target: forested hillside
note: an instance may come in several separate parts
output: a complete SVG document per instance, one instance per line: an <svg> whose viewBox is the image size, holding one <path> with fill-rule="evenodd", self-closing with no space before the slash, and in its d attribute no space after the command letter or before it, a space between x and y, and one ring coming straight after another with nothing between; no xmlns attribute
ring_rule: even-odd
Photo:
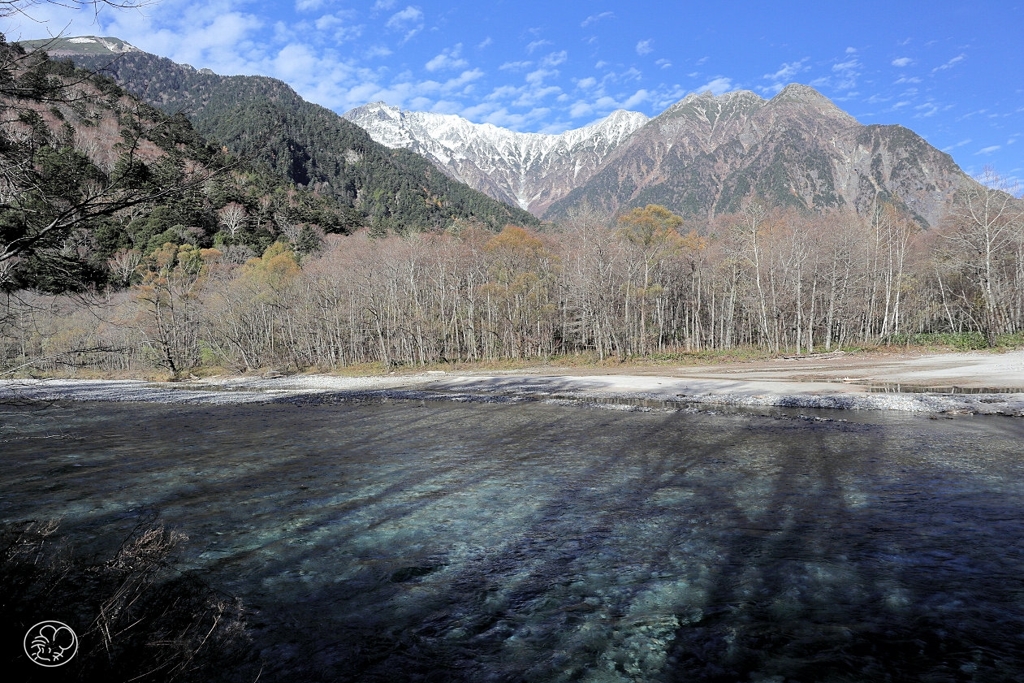
<svg viewBox="0 0 1024 683"><path fill-rule="evenodd" d="M326 108L305 101L286 84L268 77L220 76L206 70L201 71L134 49L120 53L98 50L90 43L27 41L26 47L47 49L56 56L73 59L77 65L110 76L130 93L169 114L182 113L190 119L198 132L226 146L233 153L253 161L282 178L335 199L347 210L347 228L365 225L381 233L425 229L445 229L455 220L476 220L495 230L509 223L535 225L538 220L521 209L496 201L446 176L423 158L407 150L391 150L373 141L365 131Z"/></svg>
<svg viewBox="0 0 1024 683"><path fill-rule="evenodd" d="M298 189L207 142L182 115L170 117L132 97L111 81L74 68L70 63L50 60L43 52L27 54L18 46L5 44L0 36L0 159L3 165L0 222L0 287L8 291L26 288L53 292L128 283L140 262L167 243L196 250L217 246L237 262L258 254L280 238L300 252L317 248L324 234L348 230L352 218L333 201L314 191Z"/></svg>

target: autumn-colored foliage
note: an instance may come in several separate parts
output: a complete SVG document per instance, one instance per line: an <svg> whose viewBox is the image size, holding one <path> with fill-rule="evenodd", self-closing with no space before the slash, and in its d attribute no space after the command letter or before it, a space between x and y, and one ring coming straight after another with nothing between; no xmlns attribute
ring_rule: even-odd
<svg viewBox="0 0 1024 683"><path fill-rule="evenodd" d="M320 252L300 254L284 238L240 265L227 250L205 250L189 243L165 243L151 252L130 275L132 315L118 318L126 322L94 331L70 315L65 327L30 316L2 338L7 349L26 348L27 325L48 329L49 349L129 347L116 362L161 367L179 376L205 364L236 369L334 367L373 361L387 367L450 361L539 358L562 354L594 354L598 359L649 357L673 352L750 346L780 353L826 351L854 344L897 343L925 333L1010 340L1024 328L1024 224L1007 209L986 222L979 197L964 197L964 212L943 229L924 231L885 204L866 219L848 212L819 217L748 206L740 213L693 226L659 206L640 207L613 219L584 211L543 232L511 225L496 234L470 224L442 233L373 237L365 231L350 236L328 235ZM126 271L136 257L127 251L117 257ZM985 259L985 244L999 246Z"/></svg>

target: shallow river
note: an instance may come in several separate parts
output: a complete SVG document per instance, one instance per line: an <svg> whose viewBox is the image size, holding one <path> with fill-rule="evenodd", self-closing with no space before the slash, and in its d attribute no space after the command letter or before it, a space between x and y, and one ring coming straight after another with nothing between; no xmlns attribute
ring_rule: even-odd
<svg viewBox="0 0 1024 683"><path fill-rule="evenodd" d="M507 405L392 401L321 405L184 406L92 403L0 407L0 521L63 517L63 526L82 547L117 542L143 518L189 534L182 561L216 588L243 598L265 681L430 680L479 681L1012 681L1024 672L1024 419L969 417L946 419L875 413L790 414L641 412L535 403Z"/></svg>

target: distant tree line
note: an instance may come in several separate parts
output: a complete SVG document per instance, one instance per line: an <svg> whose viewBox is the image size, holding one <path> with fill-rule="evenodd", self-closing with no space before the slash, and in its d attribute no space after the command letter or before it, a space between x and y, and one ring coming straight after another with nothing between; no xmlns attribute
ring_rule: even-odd
<svg viewBox="0 0 1024 683"><path fill-rule="evenodd" d="M230 248L208 248L170 240L122 271L125 287L86 304L76 298L35 296L7 307L2 359L9 368L30 363L47 370L94 364L106 372L161 368L177 376L207 365L241 371L264 368L325 369L370 362L388 366L503 359L542 359L565 354L624 360L691 351L753 347L774 353L824 352L852 346L911 343L922 338L970 346L1024 342L1024 213L1011 194L979 185L957 197L956 209L942 228L925 231L886 204L865 218L849 213L815 216L751 205L696 231L660 205L638 208L613 219L582 209L546 232L508 225L499 234L465 222L442 232L374 237L367 231L326 237L321 249L300 252L291 241L280 240L244 263L229 257ZM118 354L75 353L96 348L121 348ZM220 220L227 226L236 219L227 205Z"/></svg>

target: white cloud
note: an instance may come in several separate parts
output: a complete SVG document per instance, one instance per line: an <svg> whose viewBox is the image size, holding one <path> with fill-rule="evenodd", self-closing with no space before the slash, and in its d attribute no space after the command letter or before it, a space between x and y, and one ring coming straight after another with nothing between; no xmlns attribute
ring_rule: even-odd
<svg viewBox="0 0 1024 683"><path fill-rule="evenodd" d="M913 60L908 57L900 57L892 60L891 65L902 68L912 64Z"/></svg>
<svg viewBox="0 0 1024 683"><path fill-rule="evenodd" d="M295 5L296 11L302 12L305 11L309 11L319 9L325 4L325 0L296 0Z"/></svg>
<svg viewBox="0 0 1024 683"><path fill-rule="evenodd" d="M649 54L654 51L653 44L653 40L649 39L645 40L642 40L638 42L635 49L638 55L643 56Z"/></svg>
<svg viewBox="0 0 1024 683"><path fill-rule="evenodd" d="M363 28L363 26L350 23L352 17L352 13L339 13L335 14L327 14L320 17L314 23L318 31L325 32L330 32L333 42L338 43L353 40L361 36Z"/></svg>
<svg viewBox="0 0 1024 683"><path fill-rule="evenodd" d="M373 46L364 54L365 58L370 59L390 56L394 52L385 46Z"/></svg>
<svg viewBox="0 0 1024 683"><path fill-rule="evenodd" d="M945 63L933 69L931 73L935 73L939 71L950 69L958 63L964 60L966 56L963 52L961 54L951 59Z"/></svg>
<svg viewBox="0 0 1024 683"><path fill-rule="evenodd" d="M606 115L612 111L619 109L634 109L645 103L653 103L657 106L663 106L664 93L656 93L642 88L631 93L627 91L617 96L606 94L601 95L592 100L580 99L573 103L569 109L569 115L572 119L591 118L597 115ZM673 93L670 99L674 102L679 99L679 93Z"/></svg>
<svg viewBox="0 0 1024 683"><path fill-rule="evenodd" d="M452 91L481 78L485 73L479 69L473 69L462 72L458 77L451 79L443 84L442 89L447 92Z"/></svg>
<svg viewBox="0 0 1024 683"><path fill-rule="evenodd" d="M363 72L351 74L342 95L344 109L375 101L384 101L393 105L418 110L428 110L433 108L437 103L468 94L476 80L483 76L483 72L477 69L465 71L457 77L441 82L433 80L414 81L409 74L402 74L400 78L388 85L381 85L377 80L380 74ZM358 79L367 79L360 83Z"/></svg>
<svg viewBox="0 0 1024 683"><path fill-rule="evenodd" d="M550 82L559 77L560 73L557 69L548 67L543 65L524 75L523 85L501 85L492 89L484 98L487 107L473 110L477 120L499 124L498 119L509 121L517 130L525 124L525 120L510 118L512 109L528 109L536 113L541 108L547 107L548 103L569 105L571 99L560 86ZM592 77L583 81L583 87L596 88L597 80ZM556 57L545 61L549 63L561 63L561 57L556 53ZM503 67L514 66L517 70L530 62L510 64ZM505 114L495 114L500 110Z"/></svg>
<svg viewBox="0 0 1024 683"><path fill-rule="evenodd" d="M318 61L316 55L313 54L308 46L303 44L292 44L286 46L273 58L274 72L280 77L286 80L294 80L301 79L309 65Z"/></svg>
<svg viewBox="0 0 1024 683"><path fill-rule="evenodd" d="M586 27L598 22L604 19L608 19L615 18L614 12L607 11L609 12L603 12L599 14L589 16L581 23L581 27Z"/></svg>
<svg viewBox="0 0 1024 683"><path fill-rule="evenodd" d="M773 95L778 93L786 85L792 82L795 76L802 71L806 71L809 67L805 65L809 58L804 58L800 60L788 63L784 62L776 72L769 74L764 74L762 78L771 82L768 86L758 86L757 89L766 94Z"/></svg>
<svg viewBox="0 0 1024 683"><path fill-rule="evenodd" d="M944 152L949 152L953 150L964 146L972 142L972 138L966 138L957 143L946 147L941 150Z"/></svg>
<svg viewBox="0 0 1024 683"><path fill-rule="evenodd" d="M562 94L562 90L557 86L547 86L530 89L526 89L512 104L518 107L531 107L541 103L545 99Z"/></svg>
<svg viewBox="0 0 1024 683"><path fill-rule="evenodd" d="M552 67L557 66L563 63L567 60L567 53L565 50L547 55L542 61L542 65L546 67Z"/></svg>
<svg viewBox="0 0 1024 683"><path fill-rule="evenodd" d="M397 4L397 0L377 0L372 8L373 11L392 10Z"/></svg>
<svg viewBox="0 0 1024 683"><path fill-rule="evenodd" d="M556 135L566 131L574 126L569 121L556 121L555 122L549 123L540 128L537 132L544 134L554 134Z"/></svg>
<svg viewBox="0 0 1024 683"><path fill-rule="evenodd" d="M642 78L642 74L639 70L634 67L632 67L618 75L620 80L639 80Z"/></svg>
<svg viewBox="0 0 1024 683"><path fill-rule="evenodd" d="M407 6L406 8L396 13L389 18L385 25L389 29L396 32L405 32L404 41L407 41L421 31L423 27L424 16L422 11L418 8L411 6Z"/></svg>
<svg viewBox="0 0 1024 683"><path fill-rule="evenodd" d="M552 41L546 40L537 40L530 43L526 46L527 53L531 54L537 49L544 46L553 45Z"/></svg>
<svg viewBox="0 0 1024 683"><path fill-rule="evenodd" d="M650 99L650 93L645 89L640 89L622 103L621 108L627 109L631 109Z"/></svg>
<svg viewBox="0 0 1024 683"><path fill-rule="evenodd" d="M857 49L852 47L847 47L845 51L846 54L853 54L857 53Z"/></svg>
<svg viewBox="0 0 1024 683"><path fill-rule="evenodd" d="M693 89L693 92L702 93L711 91L716 97L737 88L732 82L730 78L721 76L715 78L703 85Z"/></svg>
<svg viewBox="0 0 1024 683"><path fill-rule="evenodd" d="M386 27L397 30L403 29L412 24L422 23L423 17L423 12L418 8L411 6L407 7L391 16L386 23Z"/></svg>
<svg viewBox="0 0 1024 683"><path fill-rule="evenodd" d="M551 114L551 109L547 107L535 107L524 113L516 113L510 112L507 106L491 102L484 102L465 108L460 112L461 116L473 121L490 124L514 130L522 130L526 128L534 128Z"/></svg>
<svg viewBox="0 0 1024 683"><path fill-rule="evenodd" d="M477 49L484 49L490 46L493 42L492 37L488 37L477 45Z"/></svg>
<svg viewBox="0 0 1024 683"><path fill-rule="evenodd" d="M787 63L783 63L779 69L774 74L765 74L762 78L772 81L788 81L794 76L802 70L806 59L795 62Z"/></svg>
<svg viewBox="0 0 1024 683"><path fill-rule="evenodd" d="M264 21L254 15L233 10L236 3L213 0L209 2L179 1L169 0L165 4L156 5L146 14L139 12L118 12L96 17L101 26L92 26L88 33L117 36L148 52L167 57L174 61L209 68L220 74L246 74L261 73L261 64L268 56L267 46L257 39L257 32L265 27Z"/></svg>
<svg viewBox="0 0 1024 683"><path fill-rule="evenodd" d="M318 18L314 23L318 31L324 31L342 25L343 21L337 16L330 14L326 14Z"/></svg>
<svg viewBox="0 0 1024 683"><path fill-rule="evenodd" d="M525 80L529 83L537 85L544 82L547 78L556 77L559 75L559 71L552 69L545 69L541 68L527 74Z"/></svg>
<svg viewBox="0 0 1024 683"><path fill-rule="evenodd" d="M844 61L833 64L831 70L837 79L832 85L839 90L851 90L856 87L857 81L862 65L856 57L852 57Z"/></svg>
<svg viewBox="0 0 1024 683"><path fill-rule="evenodd" d="M487 123L516 130L521 130L535 122L541 121L549 115L551 110L545 107L535 107L525 114L511 114L504 108L498 110L484 119Z"/></svg>
<svg viewBox="0 0 1024 683"><path fill-rule="evenodd" d="M496 88L486 96L486 100L495 100L508 99L517 96L524 88L510 85L504 85Z"/></svg>
<svg viewBox="0 0 1024 683"><path fill-rule="evenodd" d="M958 121L962 120L969 119L977 115L983 115L988 112L988 108L983 108L968 112L957 118Z"/></svg>
<svg viewBox="0 0 1024 683"><path fill-rule="evenodd" d="M499 66L499 70L506 70L517 71L532 67L535 63L531 61L516 61L514 62L506 62Z"/></svg>
<svg viewBox="0 0 1024 683"><path fill-rule="evenodd" d="M442 99L435 102L430 105L429 111L436 113L447 114L457 114L462 110L462 105L457 102Z"/></svg>
<svg viewBox="0 0 1024 683"><path fill-rule="evenodd" d="M460 43L452 48L444 50L426 63L425 67L428 71L433 72L441 70L454 70L467 66L468 62L460 56L462 44Z"/></svg>
<svg viewBox="0 0 1024 683"><path fill-rule="evenodd" d="M572 105L570 108L569 114L571 118L578 118L592 115L594 110L592 105L589 102L579 101Z"/></svg>
<svg viewBox="0 0 1024 683"><path fill-rule="evenodd" d="M975 152L975 155L988 155L992 153L1001 149L1001 145L994 145L985 147Z"/></svg>

